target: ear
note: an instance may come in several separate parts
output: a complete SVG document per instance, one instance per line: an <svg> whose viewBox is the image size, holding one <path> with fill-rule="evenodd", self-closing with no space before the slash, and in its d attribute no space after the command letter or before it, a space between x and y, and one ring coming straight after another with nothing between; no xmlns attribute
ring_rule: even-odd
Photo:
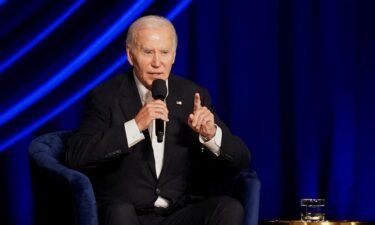
<svg viewBox="0 0 375 225"><path fill-rule="evenodd" d="M126 50L128 61L131 66L133 66L133 56L131 52L131 50L129 46L126 46Z"/></svg>

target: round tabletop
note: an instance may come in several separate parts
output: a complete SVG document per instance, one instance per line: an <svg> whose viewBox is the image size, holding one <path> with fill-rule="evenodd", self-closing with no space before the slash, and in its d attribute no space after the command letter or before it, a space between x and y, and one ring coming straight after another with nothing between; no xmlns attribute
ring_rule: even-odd
<svg viewBox="0 0 375 225"><path fill-rule="evenodd" d="M307 222L299 220L269 220L271 221L265 221L260 223L263 225L375 225L375 222L353 221L348 221L344 220L340 221L331 221L313 222Z"/></svg>

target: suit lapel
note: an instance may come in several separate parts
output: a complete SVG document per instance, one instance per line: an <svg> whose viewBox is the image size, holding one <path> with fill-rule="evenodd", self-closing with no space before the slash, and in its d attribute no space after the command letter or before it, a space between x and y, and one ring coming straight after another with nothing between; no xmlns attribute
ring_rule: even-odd
<svg viewBox="0 0 375 225"><path fill-rule="evenodd" d="M123 83L122 84L120 90L120 95L119 102L122 111L125 116L125 118L130 120L130 119L134 118L142 106L141 100L139 96L138 90L135 83L133 75L129 72L124 75Z"/></svg>
<svg viewBox="0 0 375 225"><path fill-rule="evenodd" d="M142 106L142 103L138 91L132 71L125 74L123 82L120 89L120 93L119 104L123 114L127 121L133 119L135 117ZM144 156L154 177L156 178L156 174L155 163L152 148L150 136L148 130L145 130L143 133L145 137L144 144L139 146L144 146L145 150L145 154Z"/></svg>

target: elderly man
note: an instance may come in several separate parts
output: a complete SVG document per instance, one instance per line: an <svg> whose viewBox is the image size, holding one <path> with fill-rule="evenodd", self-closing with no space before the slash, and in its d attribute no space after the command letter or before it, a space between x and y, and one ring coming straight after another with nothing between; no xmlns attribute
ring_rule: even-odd
<svg viewBox="0 0 375 225"><path fill-rule="evenodd" d="M233 135L212 109L210 97L207 90L190 81L171 74L171 69L175 60L177 44L177 33L170 21L160 16L145 16L135 21L129 29L126 41L126 51L129 63L134 67L128 73L114 77L94 89L87 98L83 120L79 129L69 140L66 158L68 165L87 173L92 182L97 201L100 225L131 225L182 224L239 225L243 223L243 209L240 203L230 197L218 195L208 195L206 189L212 177L218 177L222 171L233 170L247 167L250 159L249 150L239 138ZM158 79L165 80L167 92L165 102L161 99L153 99L151 93L153 82ZM161 140L157 140L155 133L155 120L163 121L165 130Z"/></svg>

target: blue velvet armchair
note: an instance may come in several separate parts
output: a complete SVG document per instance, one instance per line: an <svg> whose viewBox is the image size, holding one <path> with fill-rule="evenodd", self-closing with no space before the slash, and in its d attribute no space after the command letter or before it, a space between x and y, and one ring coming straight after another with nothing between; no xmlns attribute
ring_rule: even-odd
<svg viewBox="0 0 375 225"><path fill-rule="evenodd" d="M34 208L36 224L41 225L48 225L52 224L57 225L70 225L98 225L95 196L90 181L87 176L75 170L66 167L63 162L63 155L66 141L72 133L69 131L58 131L60 132L49 133L41 136L32 141L29 148L30 163L35 207ZM233 196L239 199L245 208L245 225L258 225L258 218L260 191L260 183L254 170L247 169L242 171L235 179L235 184L233 190Z"/></svg>

